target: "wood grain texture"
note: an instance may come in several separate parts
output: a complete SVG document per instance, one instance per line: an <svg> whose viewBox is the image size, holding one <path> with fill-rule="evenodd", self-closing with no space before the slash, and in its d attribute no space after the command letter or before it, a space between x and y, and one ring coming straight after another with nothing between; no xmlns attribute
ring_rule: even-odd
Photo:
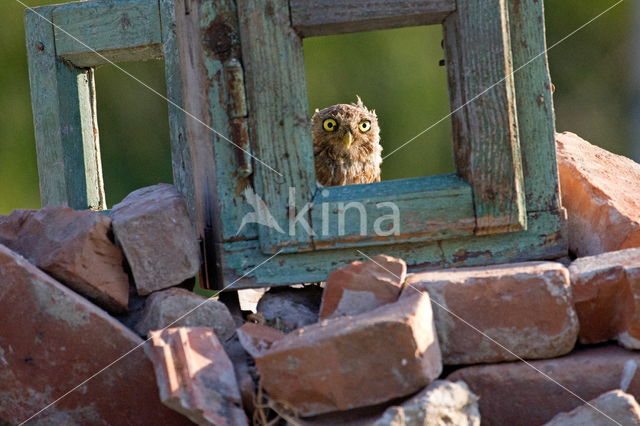
<svg viewBox="0 0 640 426"><path fill-rule="evenodd" d="M158 0L109 0L71 3L54 9L52 16L54 24L58 27L55 31L56 49L58 55L70 61L78 67L91 67L108 63L107 59L114 62L136 61L162 58L162 38ZM98 51L104 58L92 51Z"/></svg>
<svg viewBox="0 0 640 426"><path fill-rule="evenodd" d="M341 186L326 188L315 196L312 217L314 233L314 248L319 249L329 249L383 245L443 239L474 234L475 220L471 186L457 175L442 175L361 185ZM397 234L394 230L393 206L397 207Z"/></svg>
<svg viewBox="0 0 640 426"><path fill-rule="evenodd" d="M455 0L290 0L291 20L296 31L304 37L330 35L422 25L440 24L448 14L456 9Z"/></svg>
<svg viewBox="0 0 640 426"><path fill-rule="evenodd" d="M185 198L189 212L192 218L196 219L195 194L190 150L186 138L186 117L181 108L184 104L182 91L183 86L176 30L176 0L160 0L160 10L161 14L164 63L167 97L170 101L168 105L168 118L170 133L170 140L173 176L173 182L177 189Z"/></svg>
<svg viewBox="0 0 640 426"><path fill-rule="evenodd" d="M311 199L315 189L315 174L310 129L307 111L307 96L301 40L293 30L290 24L288 0L238 0L238 7L249 115L249 126L253 150L255 156L270 167L254 162L254 182L257 194L261 196L275 219L286 232L282 233L275 229L261 226L259 230L261 247L265 253L274 253L279 250L290 251L312 250L311 237L300 221L295 222L291 233L288 224L300 214L309 224L309 211L303 209Z"/></svg>
<svg viewBox="0 0 640 426"><path fill-rule="evenodd" d="M510 26L516 96L521 149L524 159L523 166L527 204L528 212L556 210L560 208L559 188L555 144L555 120L546 48L543 2L517 1L508 1Z"/></svg>
<svg viewBox="0 0 640 426"><path fill-rule="evenodd" d="M99 143L95 104L95 91L94 76L91 70L77 68L56 56L53 27L50 22L57 6L38 8L34 11L26 10L25 17L29 71L42 205L66 205L78 209L105 209L106 203L102 179Z"/></svg>
<svg viewBox="0 0 640 426"><path fill-rule="evenodd" d="M473 266L530 260L555 258L566 255L566 236L562 227L565 216L565 211L531 213L528 217L528 230L509 233L449 239L438 243L414 243L362 248L361 251L372 257L378 254L385 254L402 258L406 261L411 271L467 266ZM295 254L281 254L253 271L255 267L266 260L269 256L262 254L256 240L242 242L228 243L222 248L226 253L223 266L226 282L230 283L249 272L248 277L238 280L233 289L285 285L296 283L324 281L330 271L343 266L355 260L365 259L355 248Z"/></svg>
<svg viewBox="0 0 640 426"><path fill-rule="evenodd" d="M218 275L215 246L220 240L219 232L221 227L218 212L220 207L216 185L216 173L211 132L209 128L211 121L209 114L208 89L204 59L200 24L201 20L201 2L196 0L177 0L175 5L176 44L179 52L179 66L181 75L183 108L190 113L184 116L184 125L185 139L171 142L180 145L173 148L174 152L179 150L181 159L189 159L190 163L185 165L184 177L192 179L192 187L193 193L189 195L195 211L195 225L200 239L204 263L199 276L202 288L213 288ZM181 151L186 148L189 152L183 155Z"/></svg>
<svg viewBox="0 0 640 426"><path fill-rule="evenodd" d="M473 186L477 223L476 233L481 234L519 230L526 227L526 210L516 111L514 84L511 73L512 69L511 48L508 24L508 11L504 0L458 0L456 12L445 21L446 30L448 62L456 65L450 76L450 83L458 92L454 91L451 96L452 108L459 116L454 118L456 146L467 145L468 152L464 150L455 158L468 161L467 165L459 168Z"/></svg>

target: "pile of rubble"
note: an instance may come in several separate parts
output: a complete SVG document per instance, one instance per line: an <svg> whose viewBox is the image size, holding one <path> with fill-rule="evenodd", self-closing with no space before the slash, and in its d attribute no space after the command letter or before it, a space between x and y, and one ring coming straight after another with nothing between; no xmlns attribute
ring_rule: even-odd
<svg viewBox="0 0 640 426"><path fill-rule="evenodd" d="M107 215L61 207L16 211L0 218L0 311L5 319L0 326L0 424L16 424L30 419L34 424L200 424L223 425L264 424L321 425L525 425L640 424L640 371L640 277L640 166L593 146L571 134L558 135L558 153L564 206L568 209L571 252L578 258L408 273L404 260L380 256L333 271L324 284L269 289L239 315L215 298L208 299L191 292L200 263L198 241L183 200L171 185L158 185L133 192Z"/></svg>

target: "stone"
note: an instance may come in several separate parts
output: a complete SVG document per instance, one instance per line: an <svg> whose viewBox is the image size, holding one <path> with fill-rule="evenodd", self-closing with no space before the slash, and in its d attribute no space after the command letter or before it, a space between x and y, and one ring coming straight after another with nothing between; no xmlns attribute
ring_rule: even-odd
<svg viewBox="0 0 640 426"><path fill-rule="evenodd" d="M372 259L364 262L357 261L333 271L329 274L323 294L319 315L320 320L337 316L356 315L369 311L386 304L395 302L399 297L406 275L407 267L403 260L383 255L379 255Z"/></svg>
<svg viewBox="0 0 640 426"><path fill-rule="evenodd" d="M623 425L640 425L640 406L633 396L619 390L613 390L602 395L586 404L579 407L568 413L563 413L559 414L543 426L609 426L616 423Z"/></svg>
<svg viewBox="0 0 640 426"><path fill-rule="evenodd" d="M334 318L296 330L273 344L269 350L255 360L263 388L271 399L291 407L303 417L372 405L410 394L429 384L440 375L442 368L440 351L432 319L431 305L427 295L423 294L393 303L364 314Z"/></svg>
<svg viewBox="0 0 640 426"><path fill-rule="evenodd" d="M419 291L427 291L431 296L434 306L434 318L445 365L453 365L500 362L522 358L529 359L552 358L568 353L575 345L579 327L573 304L568 271L563 265L553 262L527 262L479 267L458 268L413 274L408 277L401 297L411 297Z"/></svg>
<svg viewBox="0 0 640 426"><path fill-rule="evenodd" d="M563 206L568 210L569 249L579 257L630 248L640 247L640 169L640 165L629 159L612 153L593 145L574 134L569 132L556 135L557 154Z"/></svg>
<svg viewBox="0 0 640 426"><path fill-rule="evenodd" d="M254 399L257 389L258 376L253 359L249 356L240 343L237 334L223 343L223 346L227 355L233 364L235 374L242 400L242 404L246 414L251 418L255 407Z"/></svg>
<svg viewBox="0 0 640 426"><path fill-rule="evenodd" d="M630 349L640 349L640 249L628 249L576 259L569 268L571 276L574 298L574 302L580 323L580 342L586 344L598 343L616 339L624 346Z"/></svg>
<svg viewBox="0 0 640 426"><path fill-rule="evenodd" d="M629 385L627 392L637 399L640 395L640 374L628 374L627 364L640 362L640 353L629 351L614 345L599 347L588 347L580 349L569 355L555 359L471 366L459 369L447 376L447 380L452 381L463 380L478 397L483 426L504 425L535 426L546 423L559 413L570 411L608 391L621 388L622 381Z"/></svg>
<svg viewBox="0 0 640 426"><path fill-rule="evenodd" d="M250 312L254 313L257 312L257 305L260 299L267 290L263 288L258 289L242 289L237 291L241 309L243 311Z"/></svg>
<svg viewBox="0 0 640 426"><path fill-rule="evenodd" d="M232 336L236 330L235 323L228 309L222 302L212 299L208 299L184 289L178 288L171 288L166 290L153 293L147 298L140 321L135 325L134 330L142 336L147 336L150 331L170 327L208 327L213 329L219 339L223 342Z"/></svg>
<svg viewBox="0 0 640 426"><path fill-rule="evenodd" d="M461 426L480 426L480 415L478 405L478 397L472 393L464 382L452 382L437 380L413 397L399 405L388 408L380 419L375 422L373 426L438 426L442 425Z"/></svg>
<svg viewBox="0 0 640 426"><path fill-rule="evenodd" d="M146 295L156 291L175 286L192 277L198 272L201 262L198 237L187 211L186 203L173 185L160 184L134 191L111 210L114 232L117 241L121 246L131 269L137 290L140 295Z"/></svg>
<svg viewBox="0 0 640 426"><path fill-rule="evenodd" d="M0 243L23 256L59 281L103 308L113 313L122 313L127 310L129 291L129 277L124 271L122 250L111 241L111 220L104 215L94 211L76 211L67 207L50 206L39 210L16 210L7 216L0 216Z"/></svg>
<svg viewBox="0 0 640 426"><path fill-rule="evenodd" d="M302 288L286 287L276 287L271 289L262 296L257 306L257 311L265 321L265 324L287 333L301 327L318 322L319 319L318 314L320 307L322 295L322 287L315 285L307 285Z"/></svg>
<svg viewBox="0 0 640 426"><path fill-rule="evenodd" d="M140 424L184 425L190 424L184 417L163 406L158 397L151 364L142 351L143 340L101 309L47 275L16 253L0 245L0 311L3 319L0 323L0 424L20 424L35 415L28 424L68 424L117 425Z"/></svg>
<svg viewBox="0 0 640 426"><path fill-rule="evenodd" d="M256 358L260 356L266 351L277 341L283 338L285 334L274 328L260 324L246 323L236 330L239 340L243 347L252 357Z"/></svg>
<svg viewBox="0 0 640 426"><path fill-rule="evenodd" d="M241 398L232 363L212 329L204 327L176 327L151 332L149 342L145 346L145 351L153 363L161 400L167 406L184 415L198 425L233 426L248 425L248 421L241 405Z"/></svg>

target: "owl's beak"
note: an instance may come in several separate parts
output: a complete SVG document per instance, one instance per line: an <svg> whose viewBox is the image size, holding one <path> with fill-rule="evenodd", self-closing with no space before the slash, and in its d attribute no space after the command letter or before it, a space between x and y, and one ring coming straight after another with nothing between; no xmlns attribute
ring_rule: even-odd
<svg viewBox="0 0 640 426"><path fill-rule="evenodd" d="M351 132L349 130L343 137L343 143L347 149L348 148L349 148L353 141L353 137Z"/></svg>

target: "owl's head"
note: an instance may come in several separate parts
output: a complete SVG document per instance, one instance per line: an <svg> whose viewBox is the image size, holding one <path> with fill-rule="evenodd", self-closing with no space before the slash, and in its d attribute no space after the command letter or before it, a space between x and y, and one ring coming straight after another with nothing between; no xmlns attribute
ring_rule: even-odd
<svg viewBox="0 0 640 426"><path fill-rule="evenodd" d="M378 145L379 141L379 127L375 111L366 108L358 96L357 102L352 104L339 104L320 110L316 110L312 118L312 130L314 143L329 143L335 150L348 152Z"/></svg>

